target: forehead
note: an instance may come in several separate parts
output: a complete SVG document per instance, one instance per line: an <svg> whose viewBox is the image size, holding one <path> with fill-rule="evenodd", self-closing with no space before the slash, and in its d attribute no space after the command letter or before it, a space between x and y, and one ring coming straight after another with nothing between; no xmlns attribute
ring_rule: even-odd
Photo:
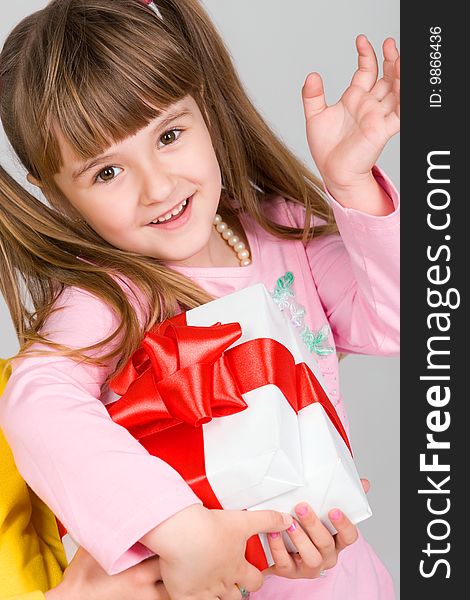
<svg viewBox="0 0 470 600"><path fill-rule="evenodd" d="M83 159L77 154L75 152L71 144L67 140L59 125L55 123L52 127L53 135L56 142L59 148L62 161L62 167L73 162L78 162Z"/></svg>
<svg viewBox="0 0 470 600"><path fill-rule="evenodd" d="M132 138L137 134L147 129L152 130L160 123L164 123L184 113L188 116L196 116L201 115L198 105L192 96L188 95L176 102L163 109L155 108L157 116L152 119L142 127L136 131L130 131L119 139L114 141L111 134L108 145L104 144L96 150L96 154L91 154L79 153L68 139L58 124L54 124L52 128L54 137L57 143L61 157L61 165L60 172L71 171L82 165L87 161L98 157L106 153L117 152L125 144L128 139Z"/></svg>

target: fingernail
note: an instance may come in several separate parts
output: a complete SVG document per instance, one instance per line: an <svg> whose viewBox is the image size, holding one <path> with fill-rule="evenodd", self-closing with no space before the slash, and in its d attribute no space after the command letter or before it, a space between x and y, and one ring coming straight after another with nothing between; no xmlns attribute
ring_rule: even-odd
<svg viewBox="0 0 470 600"><path fill-rule="evenodd" d="M301 517L305 516L307 514L308 510L308 506L306 504L302 504L298 506L297 506L295 510L296 514Z"/></svg>
<svg viewBox="0 0 470 600"><path fill-rule="evenodd" d="M296 531L297 528L296 523L297 522L293 521L291 526L286 530L291 533L295 531Z"/></svg>
<svg viewBox="0 0 470 600"><path fill-rule="evenodd" d="M286 513L282 513L283 517L283 522L286 527L290 526L292 523L292 516Z"/></svg>
<svg viewBox="0 0 470 600"><path fill-rule="evenodd" d="M331 511L330 516L332 520L338 521L342 516L342 512L338 509L335 509Z"/></svg>
<svg viewBox="0 0 470 600"><path fill-rule="evenodd" d="M280 533L278 532L271 532L268 534L271 539L275 539L279 537L280 535Z"/></svg>

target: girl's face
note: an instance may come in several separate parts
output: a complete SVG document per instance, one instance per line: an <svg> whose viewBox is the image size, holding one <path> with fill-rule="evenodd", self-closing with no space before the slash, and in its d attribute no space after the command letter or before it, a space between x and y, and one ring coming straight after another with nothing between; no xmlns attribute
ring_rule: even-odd
<svg viewBox="0 0 470 600"><path fill-rule="evenodd" d="M74 207L100 236L117 248L165 260L171 263L199 266L213 266L222 240L212 225L218 206L221 190L221 174L206 124L195 100L189 95L171 106L158 117L134 135L108 148L105 154L84 163L78 159L60 133L58 137L63 159L63 168L54 177L59 188Z"/></svg>

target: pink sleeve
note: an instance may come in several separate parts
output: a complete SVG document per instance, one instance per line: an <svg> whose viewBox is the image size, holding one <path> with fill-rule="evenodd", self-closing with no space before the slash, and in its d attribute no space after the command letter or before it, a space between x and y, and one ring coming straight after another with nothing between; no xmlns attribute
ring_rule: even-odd
<svg viewBox="0 0 470 600"><path fill-rule="evenodd" d="M320 236L308 244L306 250L312 274L324 309L334 336L337 351L364 354L392 355L399 353L399 300L400 296L399 249L399 195L392 183L379 167L374 167L373 171L376 179L392 199L395 209L390 215L379 217L370 215L357 210L344 208L328 194L341 235Z"/></svg>
<svg viewBox="0 0 470 600"><path fill-rule="evenodd" d="M51 508L77 542L93 555L108 573L113 574L136 564L152 553L137 540L163 521L189 505L200 502L178 473L161 460L152 456L123 428L112 421L99 398L102 384L113 364L106 368L73 361L61 356L25 358L13 364L13 372L0 402L0 423L11 446L20 472L30 486ZM105 338L117 327L116 314L99 299L77 288L64 290L59 302L64 308L54 313L47 321L47 329L54 341L76 347L89 345Z"/></svg>

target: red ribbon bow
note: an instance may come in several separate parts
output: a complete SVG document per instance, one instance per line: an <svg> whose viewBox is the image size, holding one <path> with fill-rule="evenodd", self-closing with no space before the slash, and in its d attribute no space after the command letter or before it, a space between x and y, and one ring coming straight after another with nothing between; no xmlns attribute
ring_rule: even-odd
<svg viewBox="0 0 470 600"><path fill-rule="evenodd" d="M208 422L214 417L226 416L244 410L247 406L237 386L224 352L242 335L239 323L216 324L211 327L191 327L181 324L185 320L178 316L164 322L146 334L141 344L120 374L111 381L110 388L123 397L118 402L110 406L110 414L128 429L138 440L183 422L196 427Z"/></svg>

